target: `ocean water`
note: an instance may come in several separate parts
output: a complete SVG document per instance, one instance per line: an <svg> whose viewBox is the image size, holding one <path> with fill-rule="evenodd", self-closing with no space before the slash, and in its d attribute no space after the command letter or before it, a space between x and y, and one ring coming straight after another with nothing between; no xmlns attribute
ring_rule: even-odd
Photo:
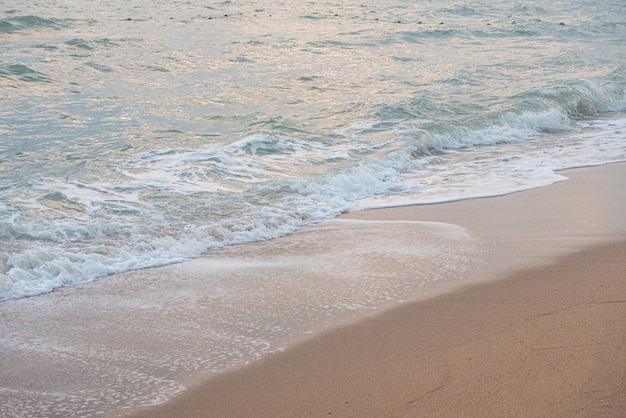
<svg viewBox="0 0 626 418"><path fill-rule="evenodd" d="M388 0L375 2L293 1L40 0L36 2L0 1L0 284L2 371L0 412L8 416L90 416L164 401L184 389L189 373L216 373L280 348L280 343L357 311L408 298L471 267L481 245L471 233L458 226L413 222L378 225L335 220L313 230L304 229L348 211L366 208L431 203L505 194L567 180L558 170L626 160L626 4L623 0L512 1ZM381 271L375 257L394 262L395 272ZM66 286L66 292L28 299ZM241 244L264 241L261 251ZM142 268L165 266L144 276ZM99 279L84 288L74 286Z"/></svg>
<svg viewBox="0 0 626 418"><path fill-rule="evenodd" d="M508 193L561 181L557 169L626 160L626 6L622 0L569 0L539 4L523 1L401 1L367 2L231 1L215 2L42 0L37 2L3 1L0 7L0 301L28 296L126 271L175 263L224 246L279 237L349 210L403 204L437 202Z"/></svg>

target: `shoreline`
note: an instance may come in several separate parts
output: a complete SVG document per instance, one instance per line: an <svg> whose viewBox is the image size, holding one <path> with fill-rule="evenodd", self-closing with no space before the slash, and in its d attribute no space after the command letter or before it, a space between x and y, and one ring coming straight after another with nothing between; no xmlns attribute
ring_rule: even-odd
<svg viewBox="0 0 626 418"><path fill-rule="evenodd" d="M471 285L433 298L400 306L376 316L333 330L245 368L221 375L189 389L168 403L135 413L134 417L195 417L390 416L518 416L621 417L626 408L626 307L626 265L620 261L626 258L625 241L596 247L570 255L555 264L519 272L503 279ZM603 275L595 284L589 283L587 274ZM563 282L563 274L570 274L570 280Z"/></svg>
<svg viewBox="0 0 626 418"><path fill-rule="evenodd" d="M225 373L193 387L167 403L140 412L135 416L246 416L253 412L255 416L390 416L421 414L445 416L453 413L476 417L495 412L518 416L535 414L586 416L616 416L626 408L625 329L623 322L626 293L623 281L626 246L626 223L622 215L626 197L626 164L617 164L563 171L571 180L542 188L504 196L431 205L369 210L342 215L340 219L446 222L465 227L483 239L488 248L485 266L454 290L420 301L407 303L377 315L323 333L244 368ZM594 275L596 287L579 274ZM473 317L473 325L457 323ZM529 344L527 340L546 343L540 346ZM589 293L598 298L588 300L583 297ZM437 342L438 330L446 331ZM447 353L443 357L431 356L438 352ZM518 374L510 375L514 364ZM529 368L520 364L524 358Z"/></svg>
<svg viewBox="0 0 626 418"><path fill-rule="evenodd" d="M114 275L89 284L65 288L37 297L0 303L0 355L4 360L0 365L0 415L8 417L35 416L247 416L253 407L255 416L325 415L329 412L362 416L398 415L388 408L405 398L401 387L392 392L393 383L424 376L423 382L433 382L442 377L426 365L449 365L452 360L422 357L432 351L450 352L462 335L484 335L486 330L446 323L445 317L494 319L514 319L517 311L507 311L501 295L485 290L497 285L505 292L510 283L526 283L505 278L553 267L566 258L575 264L565 264L552 283L576 297L587 294L602 295L597 289L587 290L568 281L567 271L590 271L614 297L603 302L626 300L622 285L625 274L605 269L603 259L625 259L622 243L626 242L626 163L568 171L571 180L543 188L497 197L432 205L400 207L349 213L276 240L230 247L181 264ZM625 347L608 338L626 334L620 322L615 330L602 327L626 316L620 309L615 315L607 311L580 317L556 330L564 331L566 347L580 324L598 324L604 331L592 338L603 340L618 360ZM553 319L562 301L547 298L547 290L520 300L522 291L531 291L522 285L511 297L517 304L529 299L541 307L538 318ZM452 340L440 341L438 348L424 351L424 340L409 340L406 336L434 336L443 325ZM486 358L508 356L498 341L491 341ZM460 298L458 306L474 306L465 312L445 304L449 298ZM587 304L587 300L573 305L622 308L620 303ZM517 347L531 329L521 328L512 347ZM358 387L346 405L342 390ZM437 387L413 386L414 393L427 393ZM480 303L472 305L465 298L475 292ZM421 359L418 372L405 359ZM589 259L585 251L598 247L604 247ZM622 366L607 358L607 363L617 371ZM327 343L333 343L337 351L324 351ZM420 321L423 315L432 315L425 324ZM333 404L332 412L318 409ZM480 363L468 363L478 371Z"/></svg>

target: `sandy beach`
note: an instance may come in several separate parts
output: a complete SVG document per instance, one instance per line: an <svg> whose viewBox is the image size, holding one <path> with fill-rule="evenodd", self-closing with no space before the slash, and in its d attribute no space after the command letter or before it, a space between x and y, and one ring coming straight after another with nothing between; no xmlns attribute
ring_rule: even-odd
<svg viewBox="0 0 626 418"><path fill-rule="evenodd" d="M344 214L343 219L380 220L413 220L452 223L469 229L486 243L485 264L467 275L461 285L430 298L398 306L383 313L326 332L257 363L198 384L164 405L137 413L141 417L265 417L326 416L379 417L416 416L623 417L626 413L626 221L623 215L626 202L626 164L611 165L563 172L570 180L547 187L505 196L435 205L404 207Z"/></svg>

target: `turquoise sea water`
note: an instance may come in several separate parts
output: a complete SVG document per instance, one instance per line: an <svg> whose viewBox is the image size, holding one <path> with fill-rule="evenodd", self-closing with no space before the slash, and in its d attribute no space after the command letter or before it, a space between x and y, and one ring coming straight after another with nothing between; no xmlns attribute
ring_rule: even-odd
<svg viewBox="0 0 626 418"><path fill-rule="evenodd" d="M626 160L626 4L621 0L572 0L543 3L499 0L456 2L446 0L362 2L236 1L211 2L43 0L35 3L4 1L0 8L0 300L19 298L133 269L169 264L197 257L205 251L233 244L274 238L356 208L445 201L506 193L561 181L556 169Z"/></svg>

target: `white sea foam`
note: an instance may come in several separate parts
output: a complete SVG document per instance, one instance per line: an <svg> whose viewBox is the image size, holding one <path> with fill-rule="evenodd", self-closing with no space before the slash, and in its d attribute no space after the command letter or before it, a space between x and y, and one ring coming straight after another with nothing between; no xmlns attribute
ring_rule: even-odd
<svg viewBox="0 0 626 418"><path fill-rule="evenodd" d="M278 238L311 223L332 217L347 210L398 205L429 203L498 195L548 185L566 178L557 172L564 168L626 160L623 139L626 120L618 116L604 120L578 122L567 130L560 113L543 112L537 115L523 113L510 124L506 123L476 131L459 128L443 134L430 134L431 142L415 139L415 132L404 127L390 146L394 150L380 157L362 161L335 174L299 179L281 172L263 172L250 183L254 188L247 191L261 198L290 191L285 195L251 208L245 198L239 202L228 197L221 203L232 217L211 217L211 207L206 208L207 218L197 225L203 211L195 215L187 207L188 219L183 218L175 223L141 199L142 190L170 191L185 196L196 194L231 193L233 189L216 185L212 179L184 175L193 170L208 170L201 163L218 161L234 167L231 177L242 167L250 167L248 153L238 153L251 139L244 140L239 146L229 145L231 154L209 150L188 151L162 150L141 159L147 166L136 165L134 174L123 170L123 177L131 180L123 183L103 182L89 184L76 181L66 183L45 178L33 184L33 189L44 194L56 193L53 201L68 201L83 209L73 219L61 215L29 226L16 215L3 221L3 235L30 239L34 243L12 255L4 262L6 279L3 286L2 300L47 292L57 287L89 281L102 276L127 270L165 265L196 257L206 250L240 243ZM50 210L38 200L29 204L31 210ZM190 200L182 200L180 204L189 205Z"/></svg>
<svg viewBox="0 0 626 418"><path fill-rule="evenodd" d="M370 197L353 202L353 208L360 209L401 205L435 203L481 197L491 197L549 185L567 179L560 171L570 168L598 165L614 162L626 161L626 149L624 145L624 136L626 132L626 120L621 115L610 119L580 122L578 129L563 131L559 134L552 132L548 135L538 136L531 141L515 142L508 144L501 144L496 148L480 148L471 152L459 151L448 151L433 157L425 157L420 160L420 168L408 175L403 182L401 193Z"/></svg>

